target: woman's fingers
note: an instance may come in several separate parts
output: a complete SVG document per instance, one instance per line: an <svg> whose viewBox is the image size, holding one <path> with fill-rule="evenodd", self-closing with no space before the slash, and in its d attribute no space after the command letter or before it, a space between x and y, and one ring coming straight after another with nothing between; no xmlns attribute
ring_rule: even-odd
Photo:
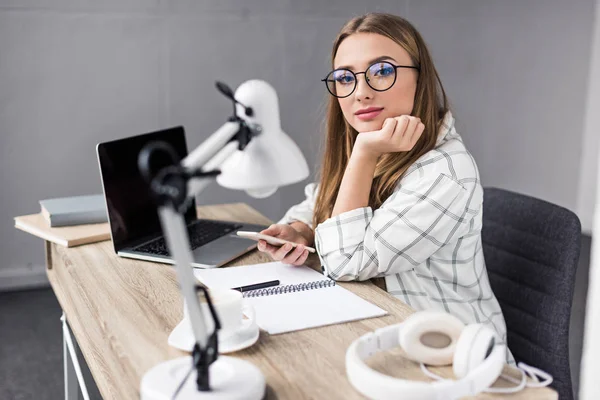
<svg viewBox="0 0 600 400"><path fill-rule="evenodd" d="M304 265L309 255L309 251L305 249L302 254L296 261L294 264L295 265Z"/></svg>
<svg viewBox="0 0 600 400"><path fill-rule="evenodd" d="M288 254L284 259L282 259L283 262L289 264L297 264L305 251L306 251L304 246L302 245L298 245L295 249Z"/></svg>
<svg viewBox="0 0 600 400"><path fill-rule="evenodd" d="M281 261L287 264L298 265L302 265L307 259L309 254L308 250L306 250L304 245L299 244L295 249L289 244L279 247L268 244L265 240L259 240L258 245L258 250L269 254L273 260Z"/></svg>
<svg viewBox="0 0 600 400"><path fill-rule="evenodd" d="M394 118L397 122L392 137L400 139L404 134L408 126L410 117L405 115L402 116Z"/></svg>
<svg viewBox="0 0 600 400"><path fill-rule="evenodd" d="M280 224L272 224L266 229L260 232L261 234L266 235L273 236L275 237L282 233L282 228Z"/></svg>
<svg viewBox="0 0 600 400"><path fill-rule="evenodd" d="M393 136L393 141L396 147L395 151L407 151L411 150L423 131L424 126L418 117L407 116L397 117L400 119ZM403 130L400 127L405 126Z"/></svg>
<svg viewBox="0 0 600 400"><path fill-rule="evenodd" d="M384 122L381 129L381 134L385 137L392 137L394 133L398 126L398 118L387 118Z"/></svg>
<svg viewBox="0 0 600 400"><path fill-rule="evenodd" d="M271 254L275 252L275 251L279 249L279 247L268 244L265 240L259 240L258 242L258 246L257 246L259 251Z"/></svg>
<svg viewBox="0 0 600 400"><path fill-rule="evenodd" d="M410 117L410 119L404 135L409 141L411 139L410 138L415 132L417 128L419 123L421 122L419 118L417 117Z"/></svg>
<svg viewBox="0 0 600 400"><path fill-rule="evenodd" d="M275 247L275 250L269 252L274 260L279 261L283 260L292 248L291 244L286 244L280 247Z"/></svg>

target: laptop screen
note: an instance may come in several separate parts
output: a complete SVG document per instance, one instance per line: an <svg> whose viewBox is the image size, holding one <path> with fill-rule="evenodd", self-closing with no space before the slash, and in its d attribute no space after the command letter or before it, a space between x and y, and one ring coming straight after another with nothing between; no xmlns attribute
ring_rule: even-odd
<svg viewBox="0 0 600 400"><path fill-rule="evenodd" d="M97 150L108 214L114 247L116 252L130 246L136 245L145 240L162 235L161 225L158 216L157 205L152 198L148 184L142 177L138 168L138 156L144 145L152 141L165 141L174 148L181 160L188 154L183 126L164 130L99 144ZM152 158L152 171L157 171L162 167L170 164L169 159L161 152L157 152ZM192 202L185 215L186 223L196 220L195 202Z"/></svg>

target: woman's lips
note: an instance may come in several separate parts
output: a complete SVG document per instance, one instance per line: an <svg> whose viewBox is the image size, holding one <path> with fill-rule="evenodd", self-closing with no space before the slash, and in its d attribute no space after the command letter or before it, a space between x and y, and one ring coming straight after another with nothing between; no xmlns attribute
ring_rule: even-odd
<svg viewBox="0 0 600 400"><path fill-rule="evenodd" d="M355 114L357 118L364 121L366 120L370 120L378 116L383 110L383 108L377 108L379 109L375 109L365 112L359 112Z"/></svg>

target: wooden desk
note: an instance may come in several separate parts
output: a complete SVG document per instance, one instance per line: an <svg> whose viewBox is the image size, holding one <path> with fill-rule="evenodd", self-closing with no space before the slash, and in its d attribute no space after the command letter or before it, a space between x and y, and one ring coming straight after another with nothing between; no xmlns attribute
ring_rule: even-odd
<svg viewBox="0 0 600 400"><path fill-rule="evenodd" d="M46 242L47 271L50 282L99 389L104 399L139 399L139 384L144 373L158 363L185 354L167 345L168 335L182 318L182 299L176 281L175 271L172 266L117 257L109 241L69 249ZM363 397L348 383L345 371L345 352L352 341L363 334L381 327L400 322L413 312L411 308L369 282L340 284L389 312L388 316L273 336L262 331L258 343L248 349L231 355L253 362L264 373L268 386L267 399L359 399ZM374 356L368 364L379 370L394 376L426 381L417 364L400 357L398 350ZM218 206L200 207L197 212L200 217L265 224L272 222L245 204L231 204ZM515 399L558 399L557 394L550 388L527 390L511 397ZM267 256L255 251L229 264L238 265L270 261ZM452 378L451 367L432 369L437 373ZM476 397L481 399L502 397L486 394ZM505 386L510 385L504 381L496 385Z"/></svg>

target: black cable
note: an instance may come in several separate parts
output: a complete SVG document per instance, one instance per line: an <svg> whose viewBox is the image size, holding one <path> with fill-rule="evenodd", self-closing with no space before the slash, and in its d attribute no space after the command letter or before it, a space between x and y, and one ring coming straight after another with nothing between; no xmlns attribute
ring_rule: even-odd
<svg viewBox="0 0 600 400"><path fill-rule="evenodd" d="M235 98L233 90L226 85L225 83L217 81L216 84L217 89L228 98L233 101L233 113L234 117L237 117L235 103L239 104L243 107L245 111L245 115L250 117L254 116L254 113L252 107L246 106L240 102Z"/></svg>
<svg viewBox="0 0 600 400"><path fill-rule="evenodd" d="M189 370L186 374L182 381L179 384L177 388L172 397L172 400L175 400L179 393L183 387L185 383L188 379L190 375L194 369L194 365L192 364L191 368Z"/></svg>

